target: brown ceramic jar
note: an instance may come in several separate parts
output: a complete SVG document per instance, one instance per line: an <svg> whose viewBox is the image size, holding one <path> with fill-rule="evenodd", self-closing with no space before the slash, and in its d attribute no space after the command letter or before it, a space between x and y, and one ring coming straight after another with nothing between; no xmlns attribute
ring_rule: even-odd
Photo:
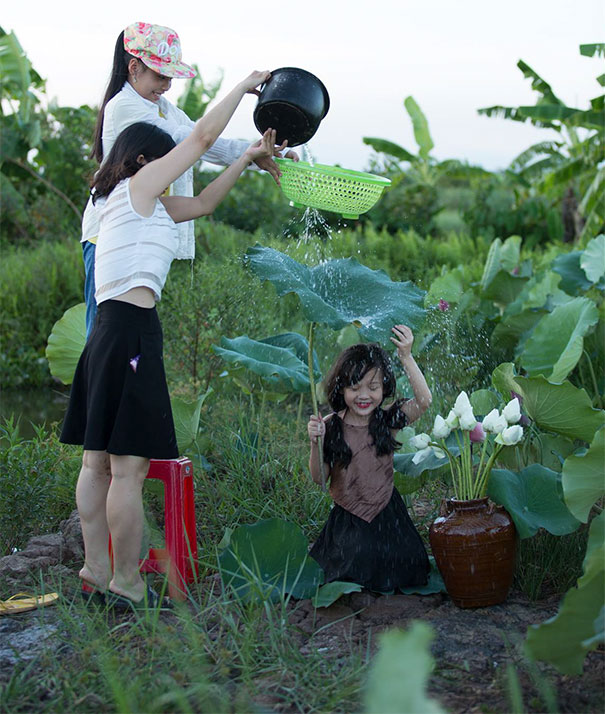
<svg viewBox="0 0 605 714"><path fill-rule="evenodd" d="M511 518L503 508L492 503L485 498L466 501L448 500L442 502L440 515L430 527L429 536L432 551L438 568L442 576L448 593L454 603L461 608L488 606L504 602L512 583L515 562L516 540L516 530Z"/></svg>

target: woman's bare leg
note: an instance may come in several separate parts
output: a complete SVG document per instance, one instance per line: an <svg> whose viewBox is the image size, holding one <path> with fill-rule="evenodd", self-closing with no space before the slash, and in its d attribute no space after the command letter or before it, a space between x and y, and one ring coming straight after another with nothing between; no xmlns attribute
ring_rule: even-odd
<svg viewBox="0 0 605 714"><path fill-rule="evenodd" d="M81 522L85 551L85 563L79 574L80 578L96 586L102 590L106 589L111 577L111 566L108 551L109 532L106 514L106 502L111 476L109 455L104 451L90 451L84 450L82 465L76 488L76 502Z"/></svg>
<svg viewBox="0 0 605 714"><path fill-rule="evenodd" d="M111 533L114 563L114 571L110 586L111 591L137 601L141 600L145 592L145 584L139 573L139 562L143 533L144 520L142 494L143 483L149 468L149 459L136 456L120 456L111 454L110 458L112 478L107 497L107 522Z"/></svg>

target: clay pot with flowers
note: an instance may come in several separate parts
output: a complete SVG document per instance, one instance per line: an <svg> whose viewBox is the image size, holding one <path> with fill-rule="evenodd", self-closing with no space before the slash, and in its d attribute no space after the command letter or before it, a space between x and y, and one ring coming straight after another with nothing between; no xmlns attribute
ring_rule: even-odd
<svg viewBox="0 0 605 714"><path fill-rule="evenodd" d="M481 422L475 418L469 397L461 391L447 417L436 416L431 435L419 434L411 442L418 450L412 459L417 464L432 454L449 459L455 498L444 500L441 505L440 515L430 527L429 538L435 561L443 578L448 593L456 605L463 608L493 605L505 601L512 582L515 561L516 535L514 523L505 509L490 502L486 495L491 471L502 449L519 444L523 437L523 428L517 423L521 418L519 399L513 399L500 411L494 408Z"/></svg>

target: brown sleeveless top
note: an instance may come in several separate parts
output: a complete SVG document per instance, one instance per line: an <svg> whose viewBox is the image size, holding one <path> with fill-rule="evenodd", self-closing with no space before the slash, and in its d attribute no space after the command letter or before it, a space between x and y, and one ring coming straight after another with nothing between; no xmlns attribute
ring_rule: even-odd
<svg viewBox="0 0 605 714"><path fill-rule="evenodd" d="M393 453L377 456L367 425L357 426L343 422L344 437L352 452L351 462L346 469L336 464L330 471L330 494L335 503L369 523L386 507L391 497L393 489Z"/></svg>

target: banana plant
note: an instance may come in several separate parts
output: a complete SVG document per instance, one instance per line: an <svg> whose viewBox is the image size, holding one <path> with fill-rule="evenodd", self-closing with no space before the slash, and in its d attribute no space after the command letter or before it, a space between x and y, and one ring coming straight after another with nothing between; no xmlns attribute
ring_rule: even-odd
<svg viewBox="0 0 605 714"><path fill-rule="evenodd" d="M605 184L605 170L600 166L604 150L603 113L605 106L605 95L600 95L591 100L589 109L570 108L555 94L551 86L526 63L521 59L517 64L526 79L530 79L532 88L540 95L534 106L507 107L498 105L479 109L478 113L488 117L503 118L519 122L529 122L538 127L554 130L561 138L556 141L542 141L528 148L513 160L509 169L521 177L535 182L540 190L548 192L558 200L564 190L576 187L581 197L577 209L583 218L578 229L580 240L592 238L603 229L605 221L605 211L601 198ZM605 56L605 43L580 45L581 54L588 57ZM596 78L600 86L605 86L605 73ZM589 133L584 138L579 134L579 129Z"/></svg>

